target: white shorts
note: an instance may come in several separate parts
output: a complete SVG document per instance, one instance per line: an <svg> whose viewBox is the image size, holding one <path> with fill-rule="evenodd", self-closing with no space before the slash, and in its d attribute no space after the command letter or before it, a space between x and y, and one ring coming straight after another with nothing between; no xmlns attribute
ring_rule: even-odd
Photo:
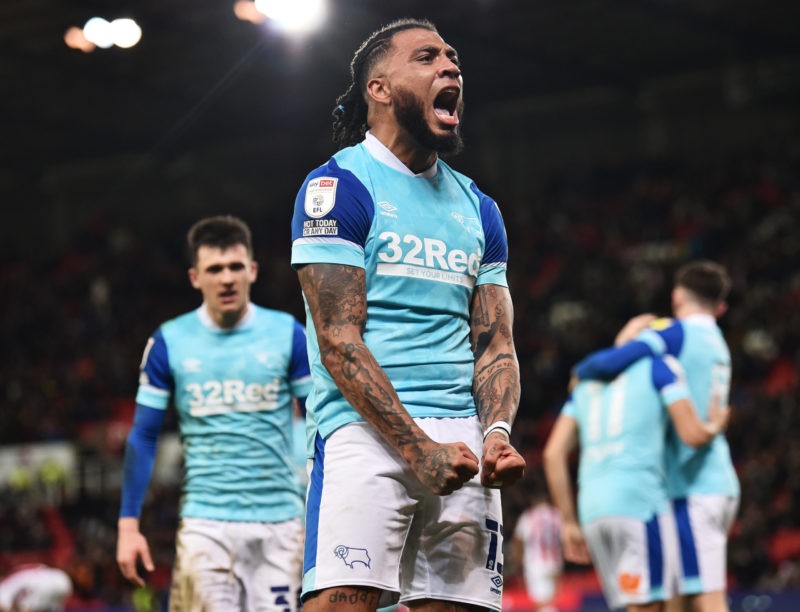
<svg viewBox="0 0 800 612"><path fill-rule="evenodd" d="M527 592L533 601L540 603L546 603L551 601L555 596L558 579L561 573L561 567L542 568L534 567L529 569L526 565L524 572L524 579Z"/></svg>
<svg viewBox="0 0 800 612"><path fill-rule="evenodd" d="M0 582L0 610L23 610L52 611L63 610L66 602L72 593L72 582L68 575L62 570L42 565L32 565L28 567L21 567L12 573Z"/></svg>
<svg viewBox="0 0 800 612"><path fill-rule="evenodd" d="M650 602L666 600L677 594L678 555L675 525L671 512L666 512L648 521L625 517L612 517L599 519L586 524L583 529L595 569L600 578L607 603L610 609L622 608L632 604L645 604Z"/></svg>
<svg viewBox="0 0 800 612"><path fill-rule="evenodd" d="M726 562L728 533L738 510L739 498L720 495L694 495L684 499L673 500L673 504L680 545L680 592L687 595L725 590L727 570Z"/></svg>
<svg viewBox="0 0 800 612"><path fill-rule="evenodd" d="M379 435L369 423L357 422L339 428L325 440L317 437L307 503L303 595L335 586L368 586L382 590L380 605L389 605L398 600L405 602L421 599L431 599L458 602L500 610L502 593L502 516L499 490L483 488L478 475L460 489L448 496L438 496L425 489L403 459ZM431 438L439 442L463 441L480 458L482 450L482 431L477 417L459 418L422 418L414 420Z"/></svg>
<svg viewBox="0 0 800 612"><path fill-rule="evenodd" d="M302 562L303 528L301 518L279 523L234 522L192 518L183 518L176 537L177 552L170 593L169 610L177 611L229 612L235 610L282 612L299 610L299 596Z"/></svg>

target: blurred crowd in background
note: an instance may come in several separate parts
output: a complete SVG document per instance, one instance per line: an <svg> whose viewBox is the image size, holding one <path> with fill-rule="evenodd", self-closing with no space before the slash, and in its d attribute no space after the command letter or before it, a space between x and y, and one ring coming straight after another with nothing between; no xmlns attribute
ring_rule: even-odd
<svg viewBox="0 0 800 612"><path fill-rule="evenodd" d="M542 486L537 476L542 446L565 398L570 368L589 351L608 345L628 318L644 311L669 316L669 296L674 268L690 259L709 258L726 265L734 281L729 310L720 323L731 347L733 363L732 420L727 433L742 486L742 503L730 542L731 588L800 589L800 446L799 378L800 354L800 148L777 151L749 151L705 163L666 159L556 171L523 199L478 183L500 203L510 239L509 280L515 305L515 336L522 374L522 400L512 435L529 462L528 478L505 493L505 533L510 534L532 488ZM147 590L135 592L121 577L115 563L115 535L124 440L133 415L138 366L147 337L164 320L198 305L199 295L188 286L183 240L194 217L156 227L124 226L98 215L82 229L67 251L54 253L43 246L39 257L4 261L0 267L3 318L0 360L0 446L69 440L78 446L79 466L71 495L57 473L49 481L40 474L20 474L0 491L0 575L21 558L43 556L71 572L76 598L85 607L130 606L135 596L139 609L148 609L167 585L177 522L178 486L152 487L143 514L143 531L148 534L158 568ZM261 275L253 290L253 301L304 317L299 286L289 264L289 201L283 225L257 215L242 215L253 229ZM174 414L166 429L175 431Z"/></svg>

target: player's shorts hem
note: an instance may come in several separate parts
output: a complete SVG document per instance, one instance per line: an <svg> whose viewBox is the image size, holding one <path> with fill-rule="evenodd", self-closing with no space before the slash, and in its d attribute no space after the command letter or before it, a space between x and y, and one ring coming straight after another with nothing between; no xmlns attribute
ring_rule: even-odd
<svg viewBox="0 0 800 612"><path fill-rule="evenodd" d="M427 593L423 594L407 595L399 599L399 603L403 605L410 602L421 600L429 600L450 602L482 607L499 612L502 610L502 605L499 601L497 604L489 602L485 600L475 599L463 598L449 594L439 594Z"/></svg>
<svg viewBox="0 0 800 612"><path fill-rule="evenodd" d="M357 580L350 581L342 580L335 580L320 584L315 584L307 590L308 594L309 594L330 588L351 586L360 587L370 587L393 592L399 592L396 587L393 587L373 581Z"/></svg>

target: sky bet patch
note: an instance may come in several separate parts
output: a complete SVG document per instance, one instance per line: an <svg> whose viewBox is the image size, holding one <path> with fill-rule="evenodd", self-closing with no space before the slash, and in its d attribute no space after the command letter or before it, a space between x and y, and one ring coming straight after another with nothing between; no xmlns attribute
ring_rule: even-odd
<svg viewBox="0 0 800 612"><path fill-rule="evenodd" d="M663 330L671 326L673 322L673 319L666 317L660 318L655 320L650 324L650 328L659 331Z"/></svg>
<svg viewBox="0 0 800 612"><path fill-rule="evenodd" d="M336 190L338 182L338 178L330 177L320 177L310 181L307 186L306 191L304 208L307 215L313 218L319 218L324 216L330 212L334 207Z"/></svg>

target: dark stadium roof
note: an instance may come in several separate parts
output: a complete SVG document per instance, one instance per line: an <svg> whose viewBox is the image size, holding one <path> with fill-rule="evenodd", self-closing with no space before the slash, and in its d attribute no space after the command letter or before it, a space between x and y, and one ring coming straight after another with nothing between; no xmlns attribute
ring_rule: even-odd
<svg viewBox="0 0 800 612"><path fill-rule="evenodd" d="M238 146L267 141L303 143L327 138L330 107L347 82L347 64L356 45L379 24L401 16L428 17L460 52L464 64L468 113L490 103L601 86L634 93L643 81L661 76L758 60L800 56L800 2L752 0L563 0L559 2L523 0L330 0L331 11L324 29L301 43L291 43L275 31L238 20L232 12L233 0L92 0L4 0L0 5L0 110L3 118L0 156L0 188L14 181L13 171L35 172L43 167L124 154L158 153L169 157L190 150ZM86 54L66 47L62 37L68 26L80 26L91 16L134 17L143 27L143 40L131 50L113 49Z"/></svg>

